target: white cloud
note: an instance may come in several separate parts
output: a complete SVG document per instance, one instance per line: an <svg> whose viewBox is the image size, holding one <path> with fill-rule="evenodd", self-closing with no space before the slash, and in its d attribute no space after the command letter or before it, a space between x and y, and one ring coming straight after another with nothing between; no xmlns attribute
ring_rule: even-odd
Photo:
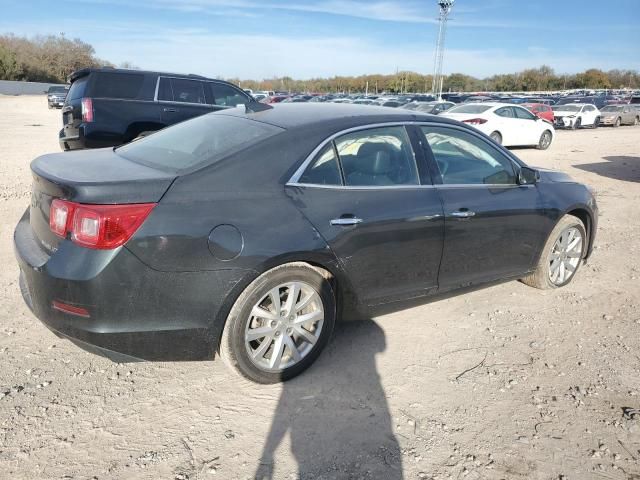
<svg viewBox="0 0 640 480"><path fill-rule="evenodd" d="M306 78L374 73L391 73L398 69L429 73L433 66L433 49L429 46L389 46L354 37L295 38L273 35L218 35L195 31L174 31L161 36L141 34L132 39L125 35L102 42L94 42L98 55L116 62L128 60L143 68L202 74L212 76L251 78L256 79L287 75L296 78ZM507 73L546 64L560 72L575 72L591 67L604 68L635 68L634 62L585 52L558 54L539 48L533 47L524 54L512 54L500 49L446 50L444 68L446 72L461 72L481 77L499 73ZM136 49L129 48L135 41Z"/></svg>

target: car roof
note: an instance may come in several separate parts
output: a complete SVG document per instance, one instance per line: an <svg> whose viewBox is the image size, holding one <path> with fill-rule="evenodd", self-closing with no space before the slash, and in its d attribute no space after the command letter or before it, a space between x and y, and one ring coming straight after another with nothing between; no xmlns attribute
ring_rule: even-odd
<svg viewBox="0 0 640 480"><path fill-rule="evenodd" d="M371 123L426 121L437 121L445 123L455 123L455 122L428 114L402 109L394 109L380 106L338 103L291 103L287 104L275 104L272 108L257 112L248 111L242 107L226 109L213 114L216 115L231 115L271 124L285 129L322 124L329 126L339 120L342 125L347 124L354 126L366 125Z"/></svg>
<svg viewBox="0 0 640 480"><path fill-rule="evenodd" d="M72 82L79 78L95 72L114 73L139 74L148 75L157 75L175 77L197 79L201 80L214 81L226 83L230 83L223 80L210 78L194 74L186 74L163 72L144 70L122 69L119 68L103 67L98 68L90 67L75 71L69 75L69 81Z"/></svg>

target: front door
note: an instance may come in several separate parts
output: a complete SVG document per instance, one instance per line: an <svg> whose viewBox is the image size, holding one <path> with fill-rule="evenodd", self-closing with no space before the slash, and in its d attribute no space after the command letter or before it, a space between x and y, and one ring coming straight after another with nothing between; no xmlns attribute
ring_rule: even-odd
<svg viewBox="0 0 640 480"><path fill-rule="evenodd" d="M287 186L287 190L302 212L327 242L350 279L361 303L372 305L424 295L436 288L443 238L443 215L441 203L435 188L420 178L429 178L424 165L418 168L408 133L404 126L389 126L361 130L343 135L325 145L301 175Z"/></svg>
<svg viewBox="0 0 640 480"><path fill-rule="evenodd" d="M536 185L518 185L516 179L518 165L480 136L453 126L422 126L422 131L430 148L428 152L434 173L434 181L442 199L445 217L445 237L443 254L439 277L439 285L442 290L461 287L526 273L532 268L534 259L544 240L539 222L547 222L544 216L538 191Z"/></svg>

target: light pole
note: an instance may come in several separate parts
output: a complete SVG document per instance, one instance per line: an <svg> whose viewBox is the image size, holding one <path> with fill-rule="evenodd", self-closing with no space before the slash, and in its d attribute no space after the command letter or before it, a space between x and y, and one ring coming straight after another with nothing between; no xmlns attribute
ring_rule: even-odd
<svg viewBox="0 0 640 480"><path fill-rule="evenodd" d="M440 101L441 99L443 79L442 74L444 47L447 19L455 0L438 0L437 3L439 7L439 25L438 36L435 53L434 66L434 72L432 86L432 91Z"/></svg>

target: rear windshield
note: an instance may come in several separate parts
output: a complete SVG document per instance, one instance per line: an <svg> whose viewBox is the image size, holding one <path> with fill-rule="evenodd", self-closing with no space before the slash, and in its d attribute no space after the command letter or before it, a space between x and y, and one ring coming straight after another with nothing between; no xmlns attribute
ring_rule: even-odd
<svg viewBox="0 0 640 480"><path fill-rule="evenodd" d="M71 86L67 95L67 100L74 100L83 97L88 79L88 75L83 77L79 78L73 82Z"/></svg>
<svg viewBox="0 0 640 480"><path fill-rule="evenodd" d="M91 96L101 98L134 99L138 97L144 81L144 74L99 72L94 74Z"/></svg>
<svg viewBox="0 0 640 480"><path fill-rule="evenodd" d="M282 131L279 127L247 119L219 114L207 114L164 129L150 136L117 148L116 153L123 157L149 166L176 173L198 166L212 164L231 154L235 153Z"/></svg>
<svg viewBox="0 0 640 480"><path fill-rule="evenodd" d="M66 87L62 86L53 86L48 88L48 93L65 93L66 91Z"/></svg>
<svg viewBox="0 0 640 480"><path fill-rule="evenodd" d="M455 107L448 110L447 113L477 114L482 113L490 109L492 107L487 105L477 104L468 104Z"/></svg>

